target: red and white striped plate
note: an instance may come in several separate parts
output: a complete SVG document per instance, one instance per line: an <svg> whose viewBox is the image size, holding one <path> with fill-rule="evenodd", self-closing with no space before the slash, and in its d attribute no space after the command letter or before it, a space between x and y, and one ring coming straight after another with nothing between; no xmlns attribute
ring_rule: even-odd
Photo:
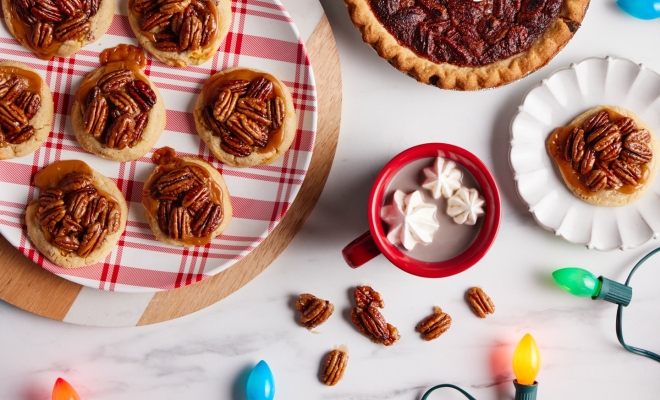
<svg viewBox="0 0 660 400"><path fill-rule="evenodd" d="M181 69L173 68L149 57L145 72L161 91L167 111L166 129L154 149L164 146L174 147L178 154L197 156L213 164L223 175L230 191L233 209L233 219L225 233L205 246L186 249L165 245L157 241L145 220L141 197L143 183L153 170L152 151L139 160L127 163L119 163L102 159L84 151L75 140L69 117L74 99L74 93L86 73L100 66L98 56L103 49L122 43L137 44L125 13L127 0L118 0L113 21L108 33L70 58L55 58L48 62L38 59L11 36L4 23L0 24L0 58L23 62L38 71L50 87L55 103L53 129L49 138L35 153L21 158L0 162L0 233L29 258L49 271L76 283L104 290L135 293L168 290L198 282L229 267L245 256L263 241L284 216L299 190L310 162L315 138L317 115L316 93L312 69L304 45L292 20L278 0L233 0L232 7L234 18L229 34L215 57L203 65ZM34 173L53 162L67 159L80 159L115 181L128 202L129 214L126 230L112 253L102 262L86 267L70 270L61 268L48 261L32 245L26 235L24 216L26 205L38 195L30 183ZM265 70L281 79L292 93L299 124L297 135L290 150L273 164L245 169L238 169L224 166L215 159L197 135L191 110L205 80L217 71L237 65Z"/></svg>

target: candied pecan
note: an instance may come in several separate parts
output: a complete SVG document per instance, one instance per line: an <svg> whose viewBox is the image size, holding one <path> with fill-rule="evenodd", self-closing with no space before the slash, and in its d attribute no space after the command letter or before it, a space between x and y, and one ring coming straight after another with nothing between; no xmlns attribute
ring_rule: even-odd
<svg viewBox="0 0 660 400"><path fill-rule="evenodd" d="M172 32L168 31L163 31L156 33L153 37L156 43L157 42L178 41L178 35Z"/></svg>
<svg viewBox="0 0 660 400"><path fill-rule="evenodd" d="M587 187L589 187L592 192L597 192L603 189L607 186L607 176L605 172L599 169L593 169L585 178L585 183Z"/></svg>
<svg viewBox="0 0 660 400"><path fill-rule="evenodd" d="M623 145L626 152L628 154L634 155L634 158L642 161L641 164L646 164L644 163L650 162L653 156L652 152L649 146L642 142L632 141L626 140ZM628 159L630 160L630 156Z"/></svg>
<svg viewBox="0 0 660 400"><path fill-rule="evenodd" d="M636 186L638 183L638 179L640 179L642 175L642 172L640 167L630 163L624 161L620 159L613 162L611 166L613 173L625 184Z"/></svg>
<svg viewBox="0 0 660 400"><path fill-rule="evenodd" d="M29 9L21 7L17 7L15 8L17 16L24 22L29 25L33 25L35 24L40 21L32 14L31 10L32 8Z"/></svg>
<svg viewBox="0 0 660 400"><path fill-rule="evenodd" d="M83 5L82 10L90 17L94 16L98 11L100 4L100 0L83 0Z"/></svg>
<svg viewBox="0 0 660 400"><path fill-rule="evenodd" d="M221 127L222 132L221 135L222 140L221 145L221 149L226 152L237 157L244 157L248 156L253 152L251 147L232 135L230 133L225 127Z"/></svg>
<svg viewBox="0 0 660 400"><path fill-rule="evenodd" d="M7 132L5 135L5 139L8 143L15 144L20 144L25 142L33 136L35 132L35 128L29 125L19 132Z"/></svg>
<svg viewBox="0 0 660 400"><path fill-rule="evenodd" d="M23 93L27 86L26 82L21 78L16 76L9 79L3 83L0 87L0 98L5 102L13 102Z"/></svg>
<svg viewBox="0 0 660 400"><path fill-rule="evenodd" d="M593 168L596 158L596 154L593 148L588 148L585 152L584 156L579 164L579 172L584 175L590 172Z"/></svg>
<svg viewBox="0 0 660 400"><path fill-rule="evenodd" d="M166 52L176 52L180 51L179 44L175 42L171 41L167 41L163 42L156 42L154 45L158 50Z"/></svg>
<svg viewBox="0 0 660 400"><path fill-rule="evenodd" d="M188 212L185 207L173 207L170 213L168 228L168 233L171 238L176 240L185 239L191 236L190 223L190 216Z"/></svg>
<svg viewBox="0 0 660 400"><path fill-rule="evenodd" d="M481 318L485 318L489 314L493 314L495 311L495 305L487 294L481 288L477 287L472 287L467 293L467 300L471 306L473 311L477 316Z"/></svg>
<svg viewBox="0 0 660 400"><path fill-rule="evenodd" d="M115 107L117 109L121 111L122 113L130 115L131 117L136 115L140 112L140 108L136 101L127 93L123 91L114 91L109 94L108 99Z"/></svg>
<svg viewBox="0 0 660 400"><path fill-rule="evenodd" d="M190 189L183 198L181 204L182 206L188 208L194 215L204 206L210 201L210 191L207 186L203 185L199 185Z"/></svg>
<svg viewBox="0 0 660 400"><path fill-rule="evenodd" d="M192 188L194 182L192 173L187 169L183 168L179 168L161 176L156 183L154 187L159 194L168 195L176 195L187 191Z"/></svg>
<svg viewBox="0 0 660 400"><path fill-rule="evenodd" d="M202 27L202 22L196 16L192 15L184 18L180 31L179 47L181 51L186 50L195 51L199 49L201 45Z"/></svg>
<svg viewBox="0 0 660 400"><path fill-rule="evenodd" d="M183 21L185 17L184 12L180 12L172 15L170 28L174 37L173 36L172 41L178 41L175 39L179 36L183 22Z"/></svg>
<svg viewBox="0 0 660 400"><path fill-rule="evenodd" d="M281 97L277 96L268 102L268 117L272 122L272 129L279 129L282 125L286 111L284 102Z"/></svg>
<svg viewBox="0 0 660 400"><path fill-rule="evenodd" d="M20 132L26 127L29 121L21 108L14 104L2 101L0 101L0 127L4 128L6 132Z"/></svg>
<svg viewBox="0 0 660 400"><path fill-rule="evenodd" d="M172 207L172 201L166 201L161 200L158 205L157 216L159 227L163 232L168 233L169 217L171 213Z"/></svg>
<svg viewBox="0 0 660 400"><path fill-rule="evenodd" d="M369 338L376 343L380 343L389 346L391 345L400 338L398 330L391 325L387 323L375 304L373 303L364 309L357 307L353 308L351 315L351 320L361 333Z"/></svg>
<svg viewBox="0 0 660 400"><path fill-rule="evenodd" d="M160 28L166 28L170 23L172 15L162 13L154 10L143 14L140 27L141 30L147 32L153 32Z"/></svg>
<svg viewBox="0 0 660 400"><path fill-rule="evenodd" d="M79 222L84 226L88 226L96 222L100 222L105 225L105 221L107 216L108 210L108 203L107 199L103 196L98 196L89 203L85 214Z"/></svg>
<svg viewBox="0 0 660 400"><path fill-rule="evenodd" d="M233 112L238 100L239 94L232 94L231 90L227 88L222 90L213 106L213 116L217 121L221 122L225 122Z"/></svg>
<svg viewBox="0 0 660 400"><path fill-rule="evenodd" d="M589 133L597 128L609 124L610 120L608 112L604 110L598 112L591 115L583 124L583 128L586 133Z"/></svg>
<svg viewBox="0 0 660 400"><path fill-rule="evenodd" d="M195 165L189 165L185 167L190 171L191 175L192 173L193 181L197 184L203 184L207 182L210 178L210 175L207 170L199 166Z"/></svg>
<svg viewBox="0 0 660 400"><path fill-rule="evenodd" d="M62 220L66 214L66 209L63 200L59 199L55 200L51 200L50 202L41 205L41 198L40 201L40 206L37 212L37 217L41 225L45 227L50 231L54 228L56 224Z"/></svg>
<svg viewBox="0 0 660 400"><path fill-rule="evenodd" d="M31 119L39 110L41 106L41 98L39 93L29 91L25 91L13 102L24 111L26 118Z"/></svg>
<svg viewBox="0 0 660 400"><path fill-rule="evenodd" d="M109 108L108 104L105 98L100 95L92 100L85 111L83 129L84 133L93 135L95 138L99 139L104 132L108 118Z"/></svg>
<svg viewBox="0 0 660 400"><path fill-rule="evenodd" d="M98 194L93 186L91 186L67 193L64 197L64 200L67 211L76 221L80 221L86 214L89 203L93 200L98 197Z"/></svg>
<svg viewBox="0 0 660 400"><path fill-rule="evenodd" d="M55 27L53 35L57 40L62 42L79 38L87 34L91 29L91 23L89 20L89 16L83 12L80 13Z"/></svg>
<svg viewBox="0 0 660 400"><path fill-rule="evenodd" d="M159 7L159 4L157 0L135 0L133 4L133 10L140 14L150 11L151 11Z"/></svg>
<svg viewBox="0 0 660 400"><path fill-rule="evenodd" d="M599 160L606 162L612 161L618 158L621 152L622 148L622 141L616 141L601 151L598 156Z"/></svg>
<svg viewBox="0 0 660 400"><path fill-rule="evenodd" d="M257 99L264 100L269 96L273 89L273 84L269 80L264 77L260 77L253 80L250 84L246 93L246 97L256 98Z"/></svg>
<svg viewBox="0 0 660 400"><path fill-rule="evenodd" d="M115 148L122 150L128 146L133 141L135 134L135 120L129 115L123 114L111 124L106 133L106 140L105 144L110 148ZM115 93L124 93L122 92L112 92Z"/></svg>
<svg viewBox="0 0 660 400"><path fill-rule="evenodd" d="M44 207L48 205L61 199L63 192L59 189L48 189L41 192L38 198L39 204L40 207Z"/></svg>
<svg viewBox="0 0 660 400"><path fill-rule="evenodd" d="M76 14L78 10L82 10L83 6L78 0L53 0L59 10L65 15L70 17Z"/></svg>
<svg viewBox="0 0 660 400"><path fill-rule="evenodd" d="M564 157L568 162L572 161L579 162L582 158L584 154L585 145L584 136L584 131L576 127L573 131L569 134L564 146Z"/></svg>
<svg viewBox="0 0 660 400"><path fill-rule="evenodd" d="M108 93L122 89L126 85L135 79L134 75L132 71L128 69L118 69L105 73L97 82L97 86L101 88L102 91Z"/></svg>
<svg viewBox="0 0 660 400"><path fill-rule="evenodd" d="M107 228L102 227L101 223L97 222L88 227L86 232L83 237L79 247L77 251L77 254L82 257L86 257L99 247L103 242L108 232Z"/></svg>
<svg viewBox="0 0 660 400"><path fill-rule="evenodd" d="M88 174L81 172L72 172L64 177L59 183L59 187L63 194L66 194L70 192L78 191L78 190L92 186L92 177Z"/></svg>
<svg viewBox="0 0 660 400"><path fill-rule="evenodd" d="M334 310L334 305L329 302L329 301L318 298L310 294L301 294L295 304L296 310L302 313L300 317L300 324L309 330L317 327L324 323L332 314Z"/></svg>
<svg viewBox="0 0 660 400"><path fill-rule="evenodd" d="M220 225L223 216L222 207L209 201L195 216L190 226L193 235L199 237L205 237L209 235Z"/></svg>
<svg viewBox="0 0 660 400"><path fill-rule="evenodd" d="M416 331L422 334L423 339L427 341L433 340L439 337L450 328L452 320L450 316L442 311L440 307L435 307L435 312L421 321L416 327Z"/></svg>
<svg viewBox="0 0 660 400"><path fill-rule="evenodd" d="M327 355L324 361L321 373L321 379L323 383L329 386L335 386L342 378L348 362L348 355L346 352L335 349Z"/></svg>
<svg viewBox="0 0 660 400"><path fill-rule="evenodd" d="M247 93L248 88L250 85L250 81L244 80L230 80L223 82L219 85L218 90L230 89L233 93L237 93L243 95Z"/></svg>
<svg viewBox="0 0 660 400"><path fill-rule="evenodd" d="M246 115L236 112L234 112L228 119L226 123L228 129L240 139L247 144L263 147L266 145L268 138L266 134L258 123L250 119Z"/></svg>
<svg viewBox="0 0 660 400"><path fill-rule="evenodd" d="M649 132L646 130L641 129L643 130L638 130L630 133L630 134L626 136L624 142L636 142L649 144L651 140L651 136Z"/></svg>
<svg viewBox="0 0 660 400"><path fill-rule="evenodd" d="M202 17L202 31L200 45L203 47L208 45L214 37L217 29L217 23L215 17L211 13L205 12Z"/></svg>
<svg viewBox="0 0 660 400"><path fill-rule="evenodd" d="M632 119L625 117L617 120L613 122L614 125L618 127L623 137L631 133L636 130L636 125L635 123Z"/></svg>
<svg viewBox="0 0 660 400"><path fill-rule="evenodd" d="M608 134L604 136L596 142L594 143L593 147L595 151L602 151L610 145L621 140L621 132L617 129L613 129L615 130L610 130Z"/></svg>
<svg viewBox="0 0 660 400"><path fill-rule="evenodd" d="M379 293L375 291L369 286L357 286L354 292L354 298L356 302L358 307L363 308L367 307L369 304L374 303L380 308L384 308L384 301Z"/></svg>
<svg viewBox="0 0 660 400"><path fill-rule="evenodd" d="M82 232L84 229L82 225L76 221L67 213L61 222L61 227L57 233L57 236L66 236L72 234L76 234Z"/></svg>
<svg viewBox="0 0 660 400"><path fill-rule="evenodd" d="M157 97L155 93L148 83L138 79L136 79L127 85L126 88L127 91L133 99L139 106L142 111L149 111L157 102Z"/></svg>
<svg viewBox="0 0 660 400"><path fill-rule="evenodd" d="M145 112L143 112L134 117L135 124L134 129L133 140L129 143L129 147L133 147L137 145L141 139L143 133L148 123L148 114Z"/></svg>
<svg viewBox="0 0 660 400"><path fill-rule="evenodd" d="M86 105L89 105L93 100L102 95L102 91L101 90L98 86L94 86L89 92L86 99Z"/></svg>
<svg viewBox="0 0 660 400"><path fill-rule="evenodd" d="M62 20L62 16L60 11L52 0L36 0L34 5L31 9L32 14L37 18L43 20L53 22L58 22Z"/></svg>
<svg viewBox="0 0 660 400"><path fill-rule="evenodd" d="M606 165L597 161L596 165L597 169L598 169L605 173L607 179L606 183L606 187L611 190L616 190L623 186L623 183L610 168Z"/></svg>
<svg viewBox="0 0 660 400"><path fill-rule="evenodd" d="M597 142L601 139L609 135L618 130L616 126L612 124L605 124L601 125L595 129L587 136L585 141L587 145L590 145Z"/></svg>
<svg viewBox="0 0 660 400"><path fill-rule="evenodd" d="M620 155L620 159L628 163L633 164L644 164L650 161L650 158L645 157L637 154L628 150L625 149L621 151Z"/></svg>
<svg viewBox="0 0 660 400"><path fill-rule="evenodd" d="M66 252L78 251L80 244L78 240L75 236L59 236L54 238L52 242L55 246Z"/></svg>
<svg viewBox="0 0 660 400"><path fill-rule="evenodd" d="M268 111L268 107L265 101L252 98L243 98L238 100L236 107L237 112L239 112L245 115L250 119L254 121L263 126L267 126L271 125L271 120L267 117Z"/></svg>
<svg viewBox="0 0 660 400"><path fill-rule="evenodd" d="M212 132L216 135L220 136L222 132L221 131L221 124L214 118L213 113L213 107L209 105L202 111L202 116L205 123Z"/></svg>
<svg viewBox="0 0 660 400"><path fill-rule="evenodd" d="M120 209L118 204L114 201L108 201L108 211L104 227L106 227L111 234L116 232L119 230L120 222Z"/></svg>
<svg viewBox="0 0 660 400"><path fill-rule="evenodd" d="M16 3L19 8L28 9L28 10L32 7L34 6L34 0L16 0Z"/></svg>
<svg viewBox="0 0 660 400"><path fill-rule="evenodd" d="M191 0L158 0L159 7L159 11L164 14L174 14L182 12L187 8Z"/></svg>

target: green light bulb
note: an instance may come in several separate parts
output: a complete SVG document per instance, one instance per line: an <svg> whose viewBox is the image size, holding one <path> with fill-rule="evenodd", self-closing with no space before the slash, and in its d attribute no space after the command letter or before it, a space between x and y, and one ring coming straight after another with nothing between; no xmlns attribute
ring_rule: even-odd
<svg viewBox="0 0 660 400"><path fill-rule="evenodd" d="M564 268L554 271L552 274L554 279L558 285L570 294L581 297L597 297L601 290L602 282L591 273L589 271L579 268Z"/></svg>

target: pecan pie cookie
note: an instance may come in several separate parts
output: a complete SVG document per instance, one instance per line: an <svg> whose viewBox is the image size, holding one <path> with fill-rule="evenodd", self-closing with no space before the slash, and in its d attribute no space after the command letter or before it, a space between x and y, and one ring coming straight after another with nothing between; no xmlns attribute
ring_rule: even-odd
<svg viewBox="0 0 660 400"><path fill-rule="evenodd" d="M580 26L590 0L485 0L481 1L463 0L344 0L353 23L361 32L365 41L396 68L421 82L445 89L472 90L497 87L515 81L544 66L566 45Z"/></svg>
<svg viewBox="0 0 660 400"><path fill-rule="evenodd" d="M179 67L202 64L214 56L227 35L232 22L231 0L128 0L128 16L131 27L141 45L159 60L172 66Z"/></svg>
<svg viewBox="0 0 660 400"><path fill-rule="evenodd" d="M10 31L19 42L42 59L49 60L54 56L67 57L75 53L82 47L97 40L106 33L113 19L114 11L114 0L2 0L2 8L5 20Z"/></svg>
<svg viewBox="0 0 660 400"><path fill-rule="evenodd" d="M34 185L41 190L38 199L31 202L26 211L26 221L28 235L35 246L43 255L56 265L66 268L75 268L90 265L103 260L112 251L125 228L128 212L126 202L121 192L111 180L89 167L86 163L77 160L57 161L34 175Z"/></svg>
<svg viewBox="0 0 660 400"><path fill-rule="evenodd" d="M2 61L0 65L0 160L23 156L34 152L48 138L53 120L54 106L48 86L34 70L20 63L11 61Z"/></svg>
<svg viewBox="0 0 660 400"><path fill-rule="evenodd" d="M140 48L123 44L113 48L104 50L100 55L102 67L91 72L85 77L75 95L75 100L72 111L72 123L75 136L82 148L101 157L117 161L132 161L144 156L153 146L160 137L165 126L166 114L163 101L157 89L142 71L146 61L144 54Z"/></svg>
<svg viewBox="0 0 660 400"><path fill-rule="evenodd" d="M229 192L222 176L213 166L196 157L177 157L174 150L168 147L163 147L155 152L152 158L157 165L155 170L145 183L142 196L142 203L146 210L145 216L157 240L170 245L187 247L204 245L224 231L232 219L232 209Z"/></svg>
<svg viewBox="0 0 660 400"><path fill-rule="evenodd" d="M225 164L237 167L247 167L273 162L285 153L292 144L297 128L297 121L291 94L285 85L277 78L264 72L247 68L233 67L215 74L205 82L201 93L198 97L194 111L194 117L198 133L216 157Z"/></svg>
<svg viewBox="0 0 660 400"><path fill-rule="evenodd" d="M648 125L632 112L619 107L608 107L600 106L592 109L579 116L566 127L556 129L547 140L547 150L556 163L567 186L576 196L589 203L601 206L622 206L640 199L652 185L660 168L660 163L655 156L660 150L660 142Z"/></svg>

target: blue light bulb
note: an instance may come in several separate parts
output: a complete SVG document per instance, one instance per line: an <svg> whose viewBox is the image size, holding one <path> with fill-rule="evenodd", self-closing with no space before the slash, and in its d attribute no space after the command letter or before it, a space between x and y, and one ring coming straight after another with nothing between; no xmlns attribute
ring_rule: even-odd
<svg viewBox="0 0 660 400"><path fill-rule="evenodd" d="M273 375L267 363L262 359L251 371L246 384L246 394L248 400L273 400L275 392L274 379Z"/></svg>
<svg viewBox="0 0 660 400"><path fill-rule="evenodd" d="M645 20L655 19L660 17L660 0L618 0L617 2L618 6L626 12L634 17Z"/></svg>

